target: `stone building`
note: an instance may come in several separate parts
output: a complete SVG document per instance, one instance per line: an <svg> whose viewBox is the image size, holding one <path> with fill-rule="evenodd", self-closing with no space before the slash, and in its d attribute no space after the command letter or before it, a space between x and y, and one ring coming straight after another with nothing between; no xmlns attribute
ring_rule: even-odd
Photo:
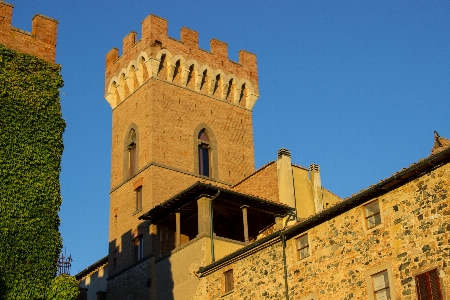
<svg viewBox="0 0 450 300"><path fill-rule="evenodd" d="M226 43L211 39L210 52L198 48L198 32L182 27L179 40L168 37L168 21L150 14L142 23L142 39L136 40L137 33L132 32L124 38L121 55L115 47L106 56L105 97L112 109L112 154L107 299L394 299L444 299L449 293L449 208L446 194L450 178L448 141L438 136L431 156L347 199L343 200L321 186L320 167L312 163L308 169L293 164L288 150L280 149L276 160L255 171L252 130L252 109L258 98L258 75L255 55L245 51L239 51L239 62L229 61Z"/></svg>

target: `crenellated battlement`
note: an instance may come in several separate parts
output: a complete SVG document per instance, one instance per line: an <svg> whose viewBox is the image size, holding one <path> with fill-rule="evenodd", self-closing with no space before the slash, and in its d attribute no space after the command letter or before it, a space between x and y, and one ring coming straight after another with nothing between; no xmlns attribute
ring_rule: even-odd
<svg viewBox="0 0 450 300"><path fill-rule="evenodd" d="M251 109L258 98L258 83L256 55L243 50L239 51L239 62L234 62L228 58L228 48L227 44L216 39L210 40L210 52L200 49L198 43L198 32L184 27L180 31L180 41L168 36L168 21L155 15L149 15L142 23L142 36L140 40L136 39L138 33L131 31L123 40L121 57L118 49L114 48L107 53L106 60L105 97L113 109L150 78L154 77L236 105Z"/></svg>
<svg viewBox="0 0 450 300"><path fill-rule="evenodd" d="M12 27L12 21L13 5L0 0L0 43L11 49L21 52L36 56L52 63L55 63L56 55L56 50L57 30L58 22L51 18L37 14L32 18L32 31L31 33Z"/></svg>

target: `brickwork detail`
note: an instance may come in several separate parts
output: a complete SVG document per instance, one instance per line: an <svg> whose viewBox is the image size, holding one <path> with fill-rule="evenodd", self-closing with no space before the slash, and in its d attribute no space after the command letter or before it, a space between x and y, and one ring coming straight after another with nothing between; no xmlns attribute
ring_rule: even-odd
<svg viewBox="0 0 450 300"><path fill-rule="evenodd" d="M12 27L12 21L13 5L2 1L0 1L0 43L4 44L7 47L20 52L36 56L52 63L55 63L56 55L57 28L58 22L51 18L38 14L35 15L32 20L32 31L31 33Z"/></svg>
<svg viewBox="0 0 450 300"><path fill-rule="evenodd" d="M227 44L215 39L211 40L211 53L198 48L198 33L187 28L181 28L181 42L167 36L168 26L167 21L151 14L142 22L142 39L136 42L136 33L132 32L124 38L122 56L119 57L118 49L114 48L107 54L106 67L105 97L113 109L150 78L155 77L187 89L236 105L251 109L258 98L258 91L256 61L256 56L243 50L239 54L239 64L228 59Z"/></svg>
<svg viewBox="0 0 450 300"><path fill-rule="evenodd" d="M118 49L113 49L107 55L105 87L106 98L112 109L112 153L109 238L109 273L114 279L108 282L108 292L119 290L124 293L130 289L125 280L130 272L149 274L145 269L133 270L142 264L133 267L137 260L134 245L135 233L143 228L142 232L144 255L158 254L159 229L154 227L151 234L149 222L140 221L138 217L178 193L199 181L227 188L254 172L253 132L252 127L252 108L258 96L256 56L244 51L240 51L240 64L228 60L226 43L215 40L211 40L211 53L198 48L198 33L186 28L181 29L181 42L167 36L167 21L151 15L142 24L142 39L136 42L136 33L132 32L124 38L122 55L118 57ZM211 171L208 177L199 173L198 133L206 127L210 137ZM131 158L129 133L132 128L137 135L133 143L133 160L136 172L130 172ZM137 209L135 188L141 185L142 209Z"/></svg>
<svg viewBox="0 0 450 300"><path fill-rule="evenodd" d="M279 194L277 172L277 166L275 162L270 162L242 181L233 186L233 189L239 192L247 194L252 195L275 202L279 203Z"/></svg>

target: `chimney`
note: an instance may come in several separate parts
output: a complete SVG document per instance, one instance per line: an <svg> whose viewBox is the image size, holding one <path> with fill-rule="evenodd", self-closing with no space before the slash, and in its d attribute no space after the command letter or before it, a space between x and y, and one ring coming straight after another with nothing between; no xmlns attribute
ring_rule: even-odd
<svg viewBox="0 0 450 300"><path fill-rule="evenodd" d="M281 148L278 152L277 166L277 170L279 199L280 203L287 205L295 209L295 202L294 187L293 174L291 160L291 156L289 150L285 149L286 148Z"/></svg>
<svg viewBox="0 0 450 300"><path fill-rule="evenodd" d="M312 163L309 167L310 174L310 178L312 186L313 191L314 201L316 213L318 213L322 211L324 207L323 202L322 190L320 174L320 169L319 165Z"/></svg>

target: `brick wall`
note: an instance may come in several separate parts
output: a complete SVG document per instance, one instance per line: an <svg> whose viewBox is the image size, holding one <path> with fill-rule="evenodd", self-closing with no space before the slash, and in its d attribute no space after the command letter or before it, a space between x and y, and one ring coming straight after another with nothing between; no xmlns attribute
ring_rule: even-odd
<svg viewBox="0 0 450 300"><path fill-rule="evenodd" d="M143 51L147 53L149 57L155 57L156 53L162 48L167 49L174 54L181 55L187 60L194 59L215 69L221 68L226 74L231 73L235 75L239 78L248 78L258 92L257 84L258 82L256 60L256 55L243 50L239 51L239 64L228 59L228 52L226 43L213 39L210 43L211 51L209 52L199 48L198 43L198 32L183 27L180 31L181 40L179 41L168 36L168 21L155 15L149 15L142 23L142 38L136 42L136 33L132 32L124 38L121 56L119 56L119 50L115 47L107 54L106 61L106 72L105 91L107 94L109 82L111 78L119 73L121 69L127 68L132 60L133 60Z"/></svg>
<svg viewBox="0 0 450 300"><path fill-rule="evenodd" d="M106 78L107 98L112 107L112 152L109 241L109 274L113 276L132 266L136 262L133 243L137 230L144 240L144 255L155 253L154 236L150 235L148 222L138 220L139 216L198 181L229 187L254 171L253 135L251 109L225 98L220 86L214 91L206 84L198 86L199 81L192 80L184 85L182 75L168 65L169 61L154 56L161 51L161 42L165 51L171 51L171 55L182 55L187 59L193 59L202 66L208 65L208 75L201 80L210 82L216 74L210 73L212 67L232 74L233 78L243 80L257 88L256 56L245 52L240 53L240 64L227 60L226 44L216 40L211 41L211 53L198 48L197 33L184 27L181 32L182 42L167 37L167 21L150 15L143 23L142 41L136 41L136 34L132 32L124 38L121 58L114 49L107 55ZM198 174L198 132L203 128L207 128L211 143L211 176L207 177ZM130 178L129 169L128 137L132 127L136 132L137 174ZM118 289L129 290L129 286L123 285L124 281L118 279L108 282L108 292ZM142 184L142 210L136 211L135 189L137 184ZM146 58L146 62L140 64L134 60L141 55ZM154 73L155 61L162 64ZM114 77L114 89L107 88ZM143 272L142 277L149 272L141 269L132 272ZM168 72L173 72L173 81L167 77Z"/></svg>
<svg viewBox="0 0 450 300"><path fill-rule="evenodd" d="M12 27L11 25L13 9L13 5L2 1L0 1L0 43L4 44L7 47L20 52L36 56L52 63L55 63L56 53L57 25L59 23L55 20L45 16L37 14L32 18L32 31L31 33Z"/></svg>
<svg viewBox="0 0 450 300"><path fill-rule="evenodd" d="M277 172L277 166L276 162L271 162L261 168L253 174L237 184L232 188L239 192L259 197L279 203L278 179Z"/></svg>

